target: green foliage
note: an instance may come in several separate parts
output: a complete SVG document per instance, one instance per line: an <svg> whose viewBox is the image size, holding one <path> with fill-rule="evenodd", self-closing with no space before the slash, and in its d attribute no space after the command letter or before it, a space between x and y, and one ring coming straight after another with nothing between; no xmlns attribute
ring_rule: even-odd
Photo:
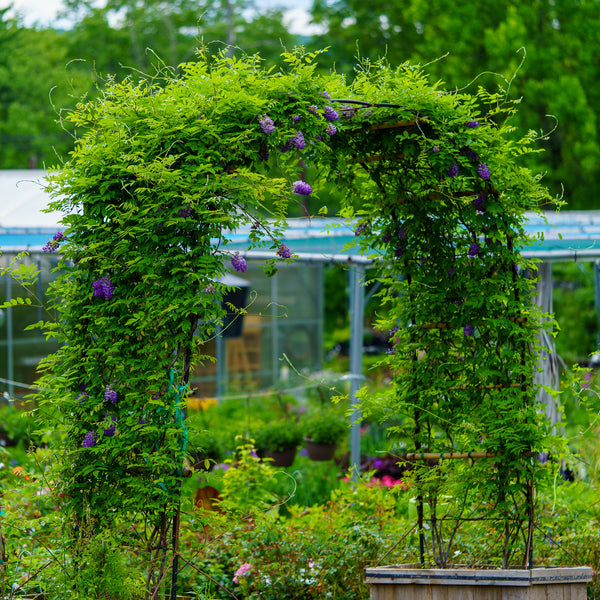
<svg viewBox="0 0 600 600"><path fill-rule="evenodd" d="M280 500L273 492L272 480L277 473L259 458L252 443L240 440L240 444L231 458L226 461L226 465L230 466L223 475L220 506L225 510L234 514L248 517L257 513L261 513L274 508Z"/></svg>
<svg viewBox="0 0 600 600"><path fill-rule="evenodd" d="M273 512L258 515L250 522L237 522L229 520L224 531L218 524L212 532L209 545L202 550L199 559L210 576L214 571L216 580L221 580L221 570L225 564L229 573L229 588L237 597L294 600L328 597L342 599L366 600L369 593L362 574L365 566L382 561L402 561L405 557L406 547L398 542L400 536L410 530L410 525L398 519L397 505L407 501L405 494L360 481L355 484L344 483L325 506L314 506L309 509L299 505L289 507L289 517L281 517ZM225 598L227 592L213 585L209 587L214 598Z"/></svg>
<svg viewBox="0 0 600 600"><path fill-rule="evenodd" d="M457 5L451 0L411 0L401 3L390 3L380 0L366 4L357 0L343 0L333 3L317 0L312 9L313 18L325 31L313 40L314 47L320 47L334 40L330 53L339 71L350 76L355 67L355 56L360 56L367 68L384 55L392 64L409 63L424 65L433 80L442 80L447 88L474 93L476 86L482 86L491 92L499 91L515 100L526 98L514 120L520 131L532 131L539 137L544 153L530 156L527 163L537 174L542 174L553 195L563 195L571 209L595 209L594 189L598 184L598 159L600 155L598 107L598 68L590 59L591 48L599 43L597 3L566 0L560 2L514 3L508 0L479 0Z"/></svg>

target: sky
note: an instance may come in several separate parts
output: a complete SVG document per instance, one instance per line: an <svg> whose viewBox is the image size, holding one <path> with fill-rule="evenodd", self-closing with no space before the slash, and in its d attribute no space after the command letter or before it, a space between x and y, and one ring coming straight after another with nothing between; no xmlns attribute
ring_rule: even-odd
<svg viewBox="0 0 600 600"><path fill-rule="evenodd" d="M57 14L62 7L62 0L0 0L0 7L12 6L14 10L10 13L12 17L17 13L22 16L24 24L28 26L38 25L43 26L54 26L65 29L70 24L66 21L57 19ZM287 8L285 12L285 19L292 33L308 34L312 33L311 28L308 23L309 18L307 10L312 0L259 0L258 5L267 6L279 5Z"/></svg>

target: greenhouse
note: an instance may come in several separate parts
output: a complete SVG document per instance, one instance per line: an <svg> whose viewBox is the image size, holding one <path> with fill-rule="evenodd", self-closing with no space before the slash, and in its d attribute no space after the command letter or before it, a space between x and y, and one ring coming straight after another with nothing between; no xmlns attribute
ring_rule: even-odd
<svg viewBox="0 0 600 600"><path fill-rule="evenodd" d="M265 259L273 256L274 252L249 250L249 229L237 231L231 235L230 251L238 251L247 258L248 270L235 283L244 292L241 297L246 314L235 318L236 327L225 327L223 335L207 342L207 353L217 357L217 362L207 361L198 367L191 378L197 397L219 397L233 390L266 388L286 381L296 372L315 372L322 368L324 357L323 340L324 318L323 269L337 262L348 267L348 305L353 316L356 305L362 313L364 305L363 275L372 261L359 255L354 246L354 228L338 219L315 218L291 220L284 239L297 258L291 265L281 265L275 277L266 277L262 268ZM60 214L45 212L49 197L43 186L44 170L8 171L0 173L0 192L4 207L0 216L0 244L3 269L20 252L29 252L29 259L40 270L36 293L42 300L58 261L57 255L43 251L43 247L61 227ZM600 258L600 211L564 211L560 213L546 213L544 219L531 213L526 224L526 231L535 240L522 254L548 264L557 261L590 261L597 265ZM55 343L46 340L40 330L26 330L27 326L45 319L40 305L14 310L6 307L0 316L0 378L9 397L24 395L35 378L35 370L40 359L56 349ZM2 278L2 297L8 300L21 294L11 277L5 274ZM352 374L360 378L360 357L362 345L351 339L351 351L354 355ZM359 313L352 321L354 334L360 337L363 321ZM552 292L551 269L544 269L546 295Z"/></svg>

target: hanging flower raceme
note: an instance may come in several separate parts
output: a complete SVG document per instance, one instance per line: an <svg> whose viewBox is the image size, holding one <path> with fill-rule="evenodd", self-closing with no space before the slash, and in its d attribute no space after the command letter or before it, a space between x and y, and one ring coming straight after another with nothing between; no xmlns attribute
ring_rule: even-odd
<svg viewBox="0 0 600 600"><path fill-rule="evenodd" d="M247 269L247 265L246 261L244 257L240 255L239 251L237 250L231 258L231 264L235 271L241 272L245 272Z"/></svg>
<svg viewBox="0 0 600 600"><path fill-rule="evenodd" d="M488 180L490 179L490 172L488 166L484 163L479 163L477 170L478 175L481 179Z"/></svg>
<svg viewBox="0 0 600 600"><path fill-rule="evenodd" d="M305 148L305 140L303 135L302 132L296 132L291 141L292 145L297 149L301 150Z"/></svg>
<svg viewBox="0 0 600 600"><path fill-rule="evenodd" d="M259 119L259 123L261 128L265 134L272 134L275 130L275 126L273 121L268 115L264 115Z"/></svg>
<svg viewBox="0 0 600 600"><path fill-rule="evenodd" d="M105 389L105 393L104 395L105 401L109 402L113 404L116 404L118 398L118 394L117 391L112 388L112 386L108 385Z"/></svg>
<svg viewBox="0 0 600 600"><path fill-rule="evenodd" d="M51 241L47 242L41 250L45 253L49 253L56 252L59 248L59 243L65 239L64 234L58 230L54 235Z"/></svg>
<svg viewBox="0 0 600 600"><path fill-rule="evenodd" d="M458 176L459 172L459 166L457 163L453 163L448 167L447 171L447 175L452 178L454 178Z"/></svg>
<svg viewBox="0 0 600 600"><path fill-rule="evenodd" d="M339 114L330 106L325 106L323 110L324 110L324 115L326 120L331 121L335 121L339 119Z"/></svg>
<svg viewBox="0 0 600 600"><path fill-rule="evenodd" d="M311 185L301 180L293 182L293 192L297 194L306 196L311 194L313 192Z"/></svg>
<svg viewBox="0 0 600 600"><path fill-rule="evenodd" d="M109 276L105 276L93 282L92 285L93 293L94 297L103 298L109 300L113 298L114 291L115 287L111 280Z"/></svg>
<svg viewBox="0 0 600 600"><path fill-rule="evenodd" d="M471 257L477 257L479 254L481 250L480 244L476 242L473 242L469 247L468 252L468 256Z"/></svg>
<svg viewBox="0 0 600 600"><path fill-rule="evenodd" d="M291 250L287 247L285 243L282 242L279 246L276 253L280 258L285 259L289 259L292 255L292 254Z"/></svg>
<svg viewBox="0 0 600 600"><path fill-rule="evenodd" d="M87 431L84 437L83 443L82 444L84 448L88 448L93 447L96 445L96 435L94 431Z"/></svg>

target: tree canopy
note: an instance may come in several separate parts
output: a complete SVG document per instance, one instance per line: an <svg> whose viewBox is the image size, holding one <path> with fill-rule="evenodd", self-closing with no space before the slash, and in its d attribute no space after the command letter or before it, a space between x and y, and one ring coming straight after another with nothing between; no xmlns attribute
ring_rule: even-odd
<svg viewBox="0 0 600 600"><path fill-rule="evenodd" d="M94 96L99 81L151 75L164 64L176 69L181 62L193 60L198 47L229 48L238 55L259 53L267 66L281 67L281 51L303 43L310 51L328 47L328 56L338 72L353 79L356 55L373 62L384 56L392 66L408 62L421 65L432 78L442 80L447 88L476 92L479 85L491 92L505 90L511 99L526 99L514 125L522 132L534 130L541 139L543 152L529 158L529 167L542 175L553 194L564 195L570 209L594 208L594 191L600 183L600 149L598 115L600 101L599 64L594 52L600 41L599 0L538 0L529 3L483 0L457 5L449 0L411 0L400 3L315 0L310 14L323 33L310 37L291 34L284 24L284 8L262 9L241 0L222 0L216 3L188 0L167 3L155 1L110 0L102 7L88 0L67 0L65 14L73 23L72 30L56 32L49 29L29 29L2 14L0 37L3 58L0 67L0 131L3 139L0 168L26 167L35 155L39 165L51 163L55 152L64 156L73 145L53 107L69 110L83 93Z"/></svg>

